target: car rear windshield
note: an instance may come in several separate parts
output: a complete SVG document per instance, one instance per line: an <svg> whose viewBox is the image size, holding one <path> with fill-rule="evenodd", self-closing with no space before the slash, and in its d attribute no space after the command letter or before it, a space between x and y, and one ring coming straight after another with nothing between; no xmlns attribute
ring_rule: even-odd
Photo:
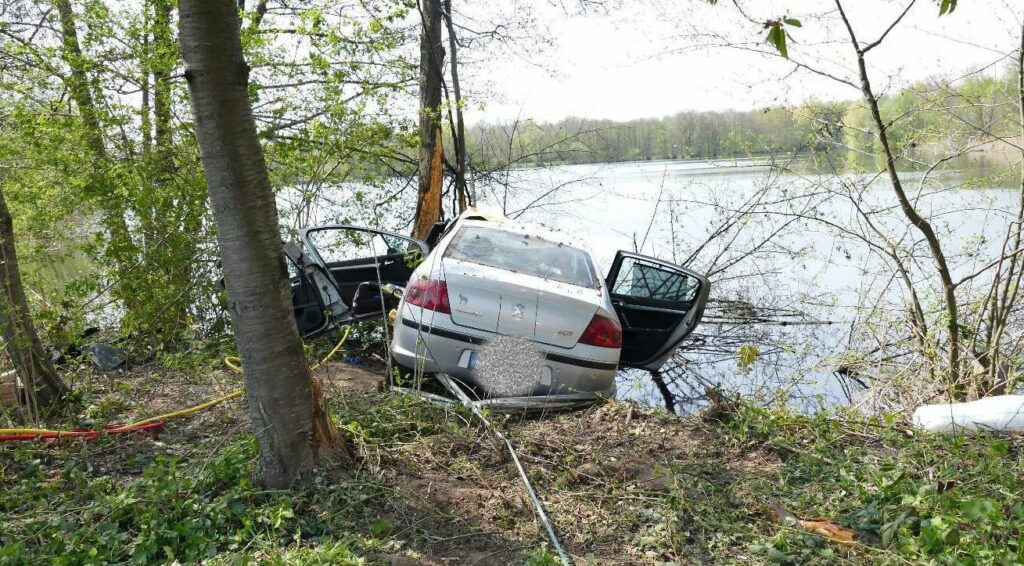
<svg viewBox="0 0 1024 566"><path fill-rule="evenodd" d="M477 226L465 226L455 236L445 253L445 257L468 262L480 264L578 286L592 288L597 288L597 280L589 254L580 249L525 234Z"/></svg>

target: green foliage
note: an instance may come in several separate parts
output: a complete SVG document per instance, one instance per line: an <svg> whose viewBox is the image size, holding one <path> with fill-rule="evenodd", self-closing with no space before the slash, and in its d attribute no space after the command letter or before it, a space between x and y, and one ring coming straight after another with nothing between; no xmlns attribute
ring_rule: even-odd
<svg viewBox="0 0 1024 566"><path fill-rule="evenodd" d="M562 564L557 554L556 554L545 547L536 550L527 556L526 566L558 566Z"/></svg>
<svg viewBox="0 0 1024 566"><path fill-rule="evenodd" d="M798 19L786 17L776 20L770 20L765 22L764 27L769 30L766 38L766 42L774 47L783 58L789 58L788 52L787 41L788 33L784 26L798 27L802 27L801 23Z"/></svg>
<svg viewBox="0 0 1024 566"><path fill-rule="evenodd" d="M381 501L390 488L374 483L373 477L354 477L338 482L324 475L290 491L266 491L253 484L257 446L251 438L229 441L214 436L200 442L199 449L181 456L137 452L128 437L105 438L85 447L68 444L51 447L36 444L0 445L0 516L4 516L4 528L0 530L0 564L73 564L199 562L242 564L362 564L364 555L382 551L394 552L401 548L392 539L402 531L381 516ZM444 409L409 397L396 395L365 397L353 395L332 403L337 423L352 435L361 454L368 455L381 448L456 429L460 425ZM108 400L91 410L99 417L118 411ZM106 475L103 469L120 469L122 474Z"/></svg>
<svg viewBox="0 0 1024 566"><path fill-rule="evenodd" d="M641 119L624 122L570 118L551 123L521 122L512 141L505 126L476 125L468 133L468 148L480 167L521 166L691 158L709 159L801 153L844 169L878 169L880 149L868 108L860 101L809 101L798 107L779 107L747 112L685 112L659 119ZM990 131L993 136L1008 137L1017 136L1013 113L999 111L1015 106L1015 75L1012 69L1000 77L971 76L951 84L941 81L922 81L880 98L879 104L891 145L898 156L910 157L901 167L914 168L919 161L932 161L948 154L949 149L976 145L978 131Z"/></svg>
<svg viewBox="0 0 1024 566"><path fill-rule="evenodd" d="M137 481L121 486L108 481L87 479L85 471L90 463L68 455L61 478L56 483L45 476L39 462L31 459L31 450L17 450L14 463L3 468L4 483L8 486L0 503L0 511L7 517L17 513L25 517L0 534L0 555L5 563L35 563L41 559L58 564L106 563L112 562L193 561L211 557L220 550L250 539L270 540L291 534L295 525L293 506L285 498L253 494L250 466L256 452L252 442L231 448L196 476L174 458L158 456ZM25 536L29 533L47 533L42 537Z"/></svg>
<svg viewBox="0 0 1024 566"><path fill-rule="evenodd" d="M755 442L788 455L777 473L748 487L760 493L779 493L781 506L806 517L827 517L856 532L875 562L885 563L988 564L1016 564L1024 560L1024 481L1020 439L982 435L968 438L924 433L908 429L898 420L886 416L864 420L855 416L797 416L785 412L744 407L726 424L736 442ZM758 542L751 548L773 563L828 562L827 552L838 552L834 545L822 545L822 538L795 530L782 530Z"/></svg>
<svg viewBox="0 0 1024 566"><path fill-rule="evenodd" d="M5 61L21 62L7 67L0 81L0 175L13 214L30 297L44 334L59 347L76 340L84 326L114 326L143 352L172 352L227 332L227 320L215 283L219 276L214 232L184 82L170 77L182 65L174 27L176 3L170 0L149 0L124 6L104 0L73 1L72 17L81 53L71 53L60 32L62 22L50 4L15 0L4 8L0 49ZM403 24L411 6L402 0L374 0L355 10L321 0L264 14L244 12L243 44L251 72L251 93L274 184L279 187L298 186L302 198L283 212L283 222L312 217L311 209L324 188L354 182L380 187L414 145L414 125L391 103L415 77L414 58L403 49L413 35ZM91 108L67 94L77 71L84 73L92 99ZM375 198L337 199L356 203L360 219L379 214Z"/></svg>
<svg viewBox="0 0 1024 566"><path fill-rule="evenodd" d="M759 351L756 345L752 344L744 344L738 348L738 363L741 370L748 370L756 361L759 355Z"/></svg>

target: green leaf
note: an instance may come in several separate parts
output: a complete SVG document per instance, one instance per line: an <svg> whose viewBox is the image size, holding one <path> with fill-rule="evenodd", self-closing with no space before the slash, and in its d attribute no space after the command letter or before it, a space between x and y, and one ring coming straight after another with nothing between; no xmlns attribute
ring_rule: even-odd
<svg viewBox="0 0 1024 566"><path fill-rule="evenodd" d="M780 23L775 23L771 25L766 39L768 43L772 45L776 48L780 55L788 59L788 52L786 42L786 35Z"/></svg>
<svg viewBox="0 0 1024 566"><path fill-rule="evenodd" d="M741 368L746 369L750 367L757 359L759 354L759 351L756 345L750 344L741 345L738 351L738 362Z"/></svg>
<svg viewBox="0 0 1024 566"><path fill-rule="evenodd" d="M952 13L956 9L957 5L957 0L939 0L940 8L939 15L941 16Z"/></svg>
<svg viewBox="0 0 1024 566"><path fill-rule="evenodd" d="M786 17L788 18L784 18L784 23L787 25L795 27L802 27L801 21L795 18L790 18Z"/></svg>

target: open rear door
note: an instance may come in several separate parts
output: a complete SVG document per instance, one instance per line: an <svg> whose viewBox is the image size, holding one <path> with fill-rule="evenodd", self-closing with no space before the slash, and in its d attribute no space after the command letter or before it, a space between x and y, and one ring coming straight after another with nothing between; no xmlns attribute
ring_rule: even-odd
<svg viewBox="0 0 1024 566"><path fill-rule="evenodd" d="M618 251L607 278L607 287L610 293L613 306L623 327L623 343L620 358L620 366L657 370L680 344L696 327L700 321L709 296L710 284L704 276L682 267L647 256L624 251Z"/></svg>

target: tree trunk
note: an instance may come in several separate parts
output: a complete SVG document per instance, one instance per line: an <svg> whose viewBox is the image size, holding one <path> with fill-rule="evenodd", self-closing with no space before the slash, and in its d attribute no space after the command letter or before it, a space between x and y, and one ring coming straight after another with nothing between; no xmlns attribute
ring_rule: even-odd
<svg viewBox="0 0 1024 566"><path fill-rule="evenodd" d="M28 394L30 406L34 403L42 407L52 407L69 391L57 375L39 339L30 315L18 264L14 240L13 222L3 194L0 190L0 292L0 325L4 341L5 350Z"/></svg>
<svg viewBox="0 0 1024 566"><path fill-rule="evenodd" d="M442 209L443 150L441 131L441 112L444 50L441 31L442 17L440 0L422 0L420 6L421 10L420 65L419 90L420 104L420 126L419 187L417 204L412 235L421 239L426 237L434 223L440 220Z"/></svg>
<svg viewBox="0 0 1024 566"><path fill-rule="evenodd" d="M54 5L57 10L61 27L62 45L62 56L71 70L70 74L65 80L83 122L86 135L86 142L95 162L95 170L99 171L106 166L107 154L97 108L92 94L86 69L86 62L78 40L75 15L69 0L54 0ZM95 183L104 205L104 223L113 238L124 238L126 242L130 235L124 212L124 205L98 174Z"/></svg>
<svg viewBox="0 0 1024 566"><path fill-rule="evenodd" d="M179 7L181 48L186 64L185 77L189 87L201 158L208 186L237 346L245 368L245 382L250 416L260 448L260 473L263 483L272 488L286 487L305 473L315 468L321 455L345 455L338 447L337 435L323 409L323 395L314 395L315 388L304 359L302 347L291 307L276 207L248 96L249 68L242 57L237 6L233 0L182 0Z"/></svg>
<svg viewBox="0 0 1024 566"><path fill-rule="evenodd" d="M152 68L154 89L153 108L155 128L155 144L157 163L157 180L163 182L173 172L171 118L171 82L170 75L176 59L170 25L171 15L171 2L167 0L155 0L154 5L154 16L153 29L154 63Z"/></svg>
<svg viewBox="0 0 1024 566"><path fill-rule="evenodd" d="M454 27L451 0L444 0L444 18L448 34L449 44L449 54L452 82L452 88L455 100L455 126L453 134L456 156L455 185L459 209L459 213L463 212L467 206L466 161L466 144L464 132L464 122L460 81L458 75L457 38Z"/></svg>

